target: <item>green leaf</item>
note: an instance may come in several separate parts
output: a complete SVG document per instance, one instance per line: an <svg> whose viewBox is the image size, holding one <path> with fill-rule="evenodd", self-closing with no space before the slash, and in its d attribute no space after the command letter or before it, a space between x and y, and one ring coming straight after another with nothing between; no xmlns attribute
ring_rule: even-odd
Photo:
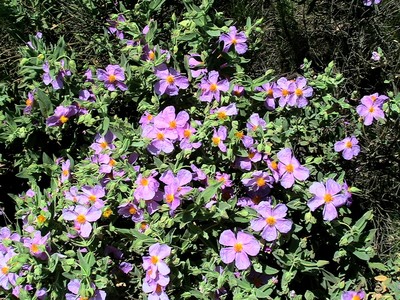
<svg viewBox="0 0 400 300"><path fill-rule="evenodd" d="M48 117L52 109L52 104L48 95L41 90L39 88L36 93L37 93L37 99L41 113L46 118Z"/></svg>

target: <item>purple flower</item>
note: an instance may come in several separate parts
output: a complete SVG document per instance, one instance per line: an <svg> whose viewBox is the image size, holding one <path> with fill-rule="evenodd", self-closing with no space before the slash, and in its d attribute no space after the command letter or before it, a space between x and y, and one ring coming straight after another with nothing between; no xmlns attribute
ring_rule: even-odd
<svg viewBox="0 0 400 300"><path fill-rule="evenodd" d="M242 179L242 183L247 187L249 187L254 191L256 191L260 189L267 189L271 188L274 181L273 177L268 174L267 172L259 171L254 171L251 178Z"/></svg>
<svg viewBox="0 0 400 300"><path fill-rule="evenodd" d="M171 254L171 249L168 245L156 243L149 247L149 256L144 256L142 265L145 270L151 270L150 278L155 279L158 273L165 276L170 273L170 269L167 264L162 260L167 257Z"/></svg>
<svg viewBox="0 0 400 300"><path fill-rule="evenodd" d="M184 89L188 88L189 84L188 79L182 75L172 68L169 68L164 64L155 67L155 75L160 79L155 85L155 91L157 95L161 95L166 94L172 96L178 95L180 89Z"/></svg>
<svg viewBox="0 0 400 300"><path fill-rule="evenodd" d="M100 218L102 213L99 209L94 206L90 207L89 209L80 205L75 206L69 209L64 209L62 215L65 220L70 221L74 221L75 228L82 237L85 238L89 237L92 230L92 226L89 222L95 222Z"/></svg>
<svg viewBox="0 0 400 300"><path fill-rule="evenodd" d="M62 106L58 106L54 111L54 115L47 118L46 121L46 125L50 127L53 126L58 126L62 125L68 121L72 116L76 115L77 111L77 110L76 106L72 105L67 107Z"/></svg>
<svg viewBox="0 0 400 300"><path fill-rule="evenodd" d="M18 275L14 273L10 273L10 270L12 266L9 264L10 259L16 255L16 254L12 248L11 250L4 254L0 251L0 285L3 289L7 290L16 285L16 281L18 277Z"/></svg>
<svg viewBox="0 0 400 300"><path fill-rule="evenodd" d="M309 176L309 170L305 167L301 166L298 160L294 157L290 148L286 148L278 152L277 156L279 161L278 166L279 173L281 177L280 181L281 185L285 188L289 188L293 186L295 179L302 181L306 180Z"/></svg>
<svg viewBox="0 0 400 300"><path fill-rule="evenodd" d="M106 298L106 292L101 290L96 289L95 285L91 282L90 287L94 290L94 294L90 299L86 293L88 292L84 290L82 290L80 294L80 289L81 281L77 279L72 279L68 284L67 286L68 290L72 293L69 293L65 294L66 300L80 300L84 299L91 300L105 300Z"/></svg>
<svg viewBox="0 0 400 300"><path fill-rule="evenodd" d="M307 98L311 97L313 95L313 91L312 87L308 87L307 85L307 81L308 80L303 77L298 77L294 83L295 87L293 94L291 94L288 103L288 105L292 106L296 106L300 108L305 107L308 103L308 102Z"/></svg>
<svg viewBox="0 0 400 300"><path fill-rule="evenodd" d="M123 262L119 264L119 268L123 273L127 274L132 271L133 267L134 266L130 263L126 262Z"/></svg>
<svg viewBox="0 0 400 300"><path fill-rule="evenodd" d="M169 282L169 277L165 277L161 275L157 275L157 280L146 281L146 279L143 283L143 292L148 293L147 298L148 296L148 300L169 300L168 296L165 292L165 287Z"/></svg>
<svg viewBox="0 0 400 300"><path fill-rule="evenodd" d="M30 114L32 109L35 102L34 95L35 90L28 92L28 97L25 103L26 103L26 107L24 109L24 114Z"/></svg>
<svg viewBox="0 0 400 300"><path fill-rule="evenodd" d="M148 138L152 139L151 143L147 146L147 150L153 155L158 155L162 152L167 153L171 153L174 149L173 141L177 138L177 132L169 130L161 130L152 126L148 125L143 127L142 133L142 137Z"/></svg>
<svg viewBox="0 0 400 300"><path fill-rule="evenodd" d="M365 292L363 291L355 292L357 291L347 291L343 293L341 297L341 300L359 300L364 299L365 295Z"/></svg>
<svg viewBox="0 0 400 300"><path fill-rule="evenodd" d="M238 113L238 111L235 103L232 103L227 106L223 106L219 108L214 112L219 120L225 120L229 116L237 115Z"/></svg>
<svg viewBox="0 0 400 300"><path fill-rule="evenodd" d="M188 55L188 63L189 67L191 70L191 74L193 78L196 78L202 75L207 73L207 69L205 68L204 67L204 63L200 55L196 53L195 53Z"/></svg>
<svg viewBox="0 0 400 300"><path fill-rule="evenodd" d="M270 242L276 240L278 236L277 233L288 233L291 229L293 224L291 220L286 220L285 217L287 213L287 206L283 204L279 204L273 208L267 201L257 206L257 210L259 217L251 221L251 228L256 231L261 231L262 229L261 235L265 240Z"/></svg>
<svg viewBox="0 0 400 300"><path fill-rule="evenodd" d="M49 239L50 233L49 233L42 237L41 233L40 231L36 231L33 238L24 238L24 239L23 243L25 247L29 248L31 254L36 257L42 260L44 260L48 259L48 255L45 251L49 252L50 248L46 247Z"/></svg>
<svg viewBox="0 0 400 300"><path fill-rule="evenodd" d="M381 57L381 56L378 52L374 51L372 53L371 59L375 61L380 61Z"/></svg>
<svg viewBox="0 0 400 300"><path fill-rule="evenodd" d="M309 200L307 204L309 208L313 211L324 204L323 217L324 221L331 221L338 216L336 208L342 206L346 203L347 198L342 192L342 188L340 184L331 179L326 180L326 188L323 183L317 182L313 183L310 187L310 192L315 196Z"/></svg>
<svg viewBox="0 0 400 300"><path fill-rule="evenodd" d="M227 150L226 145L222 142L226 139L227 135L227 129L225 126L221 126L218 128L218 132L214 127L214 133L212 138L212 142L213 146L218 146L218 147L222 152L226 152Z"/></svg>
<svg viewBox="0 0 400 300"><path fill-rule="evenodd" d="M119 22L120 23L126 22L126 20L124 16L122 15L118 15L117 20L108 20L108 22L110 25L108 28L109 32L114 35L119 39L124 39L124 33L123 31L118 29Z"/></svg>
<svg viewBox="0 0 400 300"><path fill-rule="evenodd" d="M251 263L247 255L255 256L259 253L260 249L260 244L252 235L239 231L236 237L232 230L226 230L222 232L219 241L220 244L227 247L220 250L221 259L224 263L228 264L235 261L235 266L240 270L244 270L248 268Z"/></svg>
<svg viewBox="0 0 400 300"><path fill-rule="evenodd" d="M169 61L170 57L170 55L168 51L167 50L159 49L159 47L158 46L153 48L153 50L150 49L148 45L145 45L143 48L143 54L141 57L142 60L149 61L155 61L156 59L156 55L157 53L162 54L160 55L166 54L166 60Z"/></svg>
<svg viewBox="0 0 400 300"><path fill-rule="evenodd" d="M337 152L343 151L342 154L343 158L347 160L351 160L354 157L358 155L360 151L360 147L358 144L358 140L353 136L349 137L347 137L341 141L336 142L334 146L334 150Z"/></svg>
<svg viewBox="0 0 400 300"><path fill-rule="evenodd" d="M116 136L110 131L108 131L104 136L104 137L99 134L96 134L95 138L95 142L90 146L94 151L95 149L95 154L99 154L107 150L111 150L115 149L115 146L111 143L115 140Z"/></svg>
<svg viewBox="0 0 400 300"><path fill-rule="evenodd" d="M81 90L79 93L79 99L85 101L94 102L96 101L95 96L92 91L85 89L86 90Z"/></svg>
<svg viewBox="0 0 400 300"><path fill-rule="evenodd" d="M134 203L129 202L118 206L118 214L122 215L124 217L129 217L135 222L139 222L143 220L143 211L137 207Z"/></svg>
<svg viewBox="0 0 400 300"><path fill-rule="evenodd" d="M247 38L244 32L237 32L237 30L235 26L231 26L229 29L229 33L225 34L222 34L219 39L219 41L224 43L224 47L223 50L224 52L228 52L229 48L233 45L235 49L235 51L239 54L243 54L247 51L248 47L246 43L247 39Z"/></svg>
<svg viewBox="0 0 400 300"><path fill-rule="evenodd" d="M70 178L70 161L68 158L66 161L62 163L62 167L61 182L62 183L66 181Z"/></svg>
<svg viewBox="0 0 400 300"><path fill-rule="evenodd" d="M275 99L273 91L276 85L275 83L266 83L261 86L262 87L258 87L254 90L266 93L265 105L268 110L273 110L276 108Z"/></svg>
<svg viewBox="0 0 400 300"><path fill-rule="evenodd" d="M245 89L244 91L244 87L238 85L234 85L232 92L233 95L238 97L243 96Z"/></svg>
<svg viewBox="0 0 400 300"><path fill-rule="evenodd" d="M245 157L237 157L235 162L236 166L243 170L245 170L250 171L252 167L252 162L257 162L261 160L262 158L262 154L252 147L251 147L249 148L248 149L248 155Z"/></svg>
<svg viewBox="0 0 400 300"><path fill-rule="evenodd" d="M382 0L363 0L363 4L366 6L370 6L379 4L381 1Z"/></svg>
<svg viewBox="0 0 400 300"><path fill-rule="evenodd" d="M170 185L175 183L177 186L178 194L183 196L190 192L192 188L185 185L192 181L192 175L190 171L184 169L180 169L182 170L179 170L176 177L173 174L171 170L168 170L161 175L160 180L162 182L166 184L166 185Z"/></svg>
<svg viewBox="0 0 400 300"><path fill-rule="evenodd" d="M5 253L9 252L11 248L10 247L11 241L17 241L19 242L21 238L19 234L15 233L11 233L10 229L6 227L2 227L0 230L0 252Z"/></svg>
<svg viewBox="0 0 400 300"><path fill-rule="evenodd" d="M200 98L201 101L210 102L214 99L217 101L221 100L220 99L220 93L221 91L226 92L229 90L229 83L226 79L219 81L218 82L219 74L217 71L212 71L208 73L208 78L203 77L199 86L202 91L202 95L201 93Z"/></svg>
<svg viewBox="0 0 400 300"><path fill-rule="evenodd" d="M89 204L94 206L99 209L101 209L105 205L103 200L101 198L105 196L105 192L104 188L99 185L97 185L93 187L89 186L83 186L82 189L83 195L82 193L79 197L79 202L86 205Z"/></svg>
<svg viewBox="0 0 400 300"><path fill-rule="evenodd" d="M259 128L264 129L266 125L266 122L261 118L260 118L258 113L253 113L250 117L248 122L246 124L248 131L255 131Z"/></svg>
<svg viewBox="0 0 400 300"><path fill-rule="evenodd" d="M364 125L368 126L372 124L373 120L384 119L385 117L382 108L383 101L377 101L375 97L375 99L369 96L364 96L361 100L361 105L357 106L356 110L359 115L364 118Z"/></svg>
<svg viewBox="0 0 400 300"><path fill-rule="evenodd" d="M280 107L284 107L288 102L290 98L290 97L294 92L296 88L296 84L292 81L287 80L286 78L282 77L277 81L275 86L273 89L273 97L275 98L279 98L279 105Z"/></svg>
<svg viewBox="0 0 400 300"><path fill-rule="evenodd" d="M51 83L53 87L55 90L62 89L64 84L63 80L65 76L71 76L71 71L64 68L65 62L66 61L62 60L60 62L60 69L55 79L51 76L50 71L50 66L48 62L47 61L43 64L42 68L45 73L43 74L43 78L42 78L45 85L49 85Z"/></svg>
<svg viewBox="0 0 400 300"><path fill-rule="evenodd" d="M153 177L156 175L151 175L147 177L146 177L141 174L139 174L135 182L137 186L134 192L134 197L138 199L149 200L153 199L159 187L159 182Z"/></svg>
<svg viewBox="0 0 400 300"><path fill-rule="evenodd" d="M99 80L104 82L105 87L110 91L115 91L117 86L120 90L124 91L127 90L127 86L123 82L125 79L124 70L118 65L107 65L106 70L100 69L97 70L97 76Z"/></svg>
<svg viewBox="0 0 400 300"><path fill-rule="evenodd" d="M180 141L180 147L182 150L186 149L190 150L194 148L195 149L199 148L200 147L202 143L200 142L193 142L193 138L192 140L193 134L197 133L196 132L196 129L192 127L188 122L183 128L177 128Z"/></svg>
<svg viewBox="0 0 400 300"><path fill-rule="evenodd" d="M170 138L174 140L178 138L178 129L184 127L187 123L189 119L189 114L185 111L181 111L175 116L175 106L168 106L154 118L154 125L157 129L164 130L168 131Z"/></svg>

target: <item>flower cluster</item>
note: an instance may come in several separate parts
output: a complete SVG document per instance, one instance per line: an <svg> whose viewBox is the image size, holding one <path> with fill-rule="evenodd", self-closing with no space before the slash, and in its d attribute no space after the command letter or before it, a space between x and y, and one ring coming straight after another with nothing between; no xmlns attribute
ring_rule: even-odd
<svg viewBox="0 0 400 300"><path fill-rule="evenodd" d="M148 300L164 300L169 299L165 291L166 287L171 279L169 277L170 269L164 261L171 253L171 248L166 245L157 243L150 246L149 251L149 256L144 256L142 265L146 273L146 276L143 282L143 291L148 294Z"/></svg>

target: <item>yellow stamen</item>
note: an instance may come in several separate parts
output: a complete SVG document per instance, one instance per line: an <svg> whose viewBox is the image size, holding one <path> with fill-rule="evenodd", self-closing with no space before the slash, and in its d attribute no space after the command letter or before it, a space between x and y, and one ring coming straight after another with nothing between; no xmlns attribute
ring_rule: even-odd
<svg viewBox="0 0 400 300"><path fill-rule="evenodd" d="M94 195L91 195L88 197L90 202L95 202L97 199L98 198Z"/></svg>
<svg viewBox="0 0 400 300"><path fill-rule="evenodd" d="M266 223L270 226L274 226L276 224L276 220L275 217L271 216L270 216L265 219Z"/></svg>
<svg viewBox="0 0 400 300"><path fill-rule="evenodd" d="M37 218L37 222L42 223L44 223L46 221L46 217L42 215L39 215Z"/></svg>
<svg viewBox="0 0 400 300"><path fill-rule="evenodd" d="M345 147L348 148L352 148L352 144L351 141L347 141L349 142L346 142Z"/></svg>
<svg viewBox="0 0 400 300"><path fill-rule="evenodd" d="M325 194L324 199L325 203L329 203L333 201L333 198L331 194Z"/></svg>
<svg viewBox="0 0 400 300"><path fill-rule="evenodd" d="M153 119L153 115L149 114L148 114L146 118L147 118L148 121L151 121Z"/></svg>
<svg viewBox="0 0 400 300"><path fill-rule="evenodd" d="M250 200L255 204L259 204L261 201L261 197L259 195L257 195L255 196Z"/></svg>
<svg viewBox="0 0 400 300"><path fill-rule="evenodd" d="M239 243L234 244L234 245L233 247L235 252L242 252L243 248L243 244L239 242Z"/></svg>
<svg viewBox="0 0 400 300"><path fill-rule="evenodd" d="M370 97L373 102L375 102L377 98L376 96L372 96Z"/></svg>
<svg viewBox="0 0 400 300"><path fill-rule="evenodd" d="M232 38L231 43L234 45L238 44L237 43L237 39L236 38Z"/></svg>
<svg viewBox="0 0 400 300"><path fill-rule="evenodd" d="M352 300L360 300L361 299L360 296L356 295L352 297Z"/></svg>
<svg viewBox="0 0 400 300"><path fill-rule="evenodd" d="M264 186L266 183L264 178L261 177L257 179L256 182L257 186L260 187Z"/></svg>
<svg viewBox="0 0 400 300"><path fill-rule="evenodd" d="M190 129L185 129L183 134L185 138L189 138L190 137L192 132L191 131Z"/></svg>
<svg viewBox="0 0 400 300"><path fill-rule="evenodd" d="M248 158L251 159L255 156L255 153L254 152L250 152L249 154L248 152Z"/></svg>
<svg viewBox="0 0 400 300"><path fill-rule="evenodd" d="M108 147L108 143L105 141L104 141L100 143L100 147L103 149L107 148Z"/></svg>
<svg viewBox="0 0 400 300"><path fill-rule="evenodd" d="M220 112L218 112L217 115L218 119L223 120L227 118L227 116L226 112L222 111Z"/></svg>
<svg viewBox="0 0 400 300"><path fill-rule="evenodd" d="M285 89L282 90L282 95L286 97L287 96L289 95L289 91Z"/></svg>
<svg viewBox="0 0 400 300"><path fill-rule="evenodd" d="M173 84L175 82L175 78L171 75L168 75L166 78L166 82L169 84Z"/></svg>
<svg viewBox="0 0 400 300"><path fill-rule="evenodd" d="M129 209L129 213L132 215L137 213L137 209L134 207L130 207Z"/></svg>
<svg viewBox="0 0 400 300"><path fill-rule="evenodd" d="M109 164L111 167L115 166L116 162L114 159L110 159Z"/></svg>
<svg viewBox="0 0 400 300"><path fill-rule="evenodd" d="M158 132L156 136L157 139L160 140L164 140L164 138L165 138L163 133L159 132Z"/></svg>
<svg viewBox="0 0 400 300"><path fill-rule="evenodd" d="M155 55L154 51L150 50L148 55L150 60L154 60L155 59Z"/></svg>
<svg viewBox="0 0 400 300"><path fill-rule="evenodd" d="M142 178L140 184L140 185L144 186L148 186L149 182L150 181L146 178Z"/></svg>
<svg viewBox="0 0 400 300"><path fill-rule="evenodd" d="M111 209L110 208L106 208L102 215L103 215L104 218L109 218L112 213L113 213Z"/></svg>
<svg viewBox="0 0 400 300"><path fill-rule="evenodd" d="M376 110L375 109L374 107L370 107L369 110L370 113L372 113Z"/></svg>
<svg viewBox="0 0 400 300"><path fill-rule="evenodd" d="M39 248L37 244L32 244L31 246L31 250L34 254L35 253L39 252Z"/></svg>
<svg viewBox="0 0 400 300"><path fill-rule="evenodd" d="M277 170L278 169L278 165L276 161L272 161L271 163L271 167L273 170Z"/></svg>
<svg viewBox="0 0 400 300"><path fill-rule="evenodd" d="M240 139L242 139L244 137L244 133L241 131L237 131L235 134L236 137Z"/></svg>
<svg viewBox="0 0 400 300"><path fill-rule="evenodd" d="M86 217L83 215L81 214L77 216L76 221L81 224L84 224L86 221Z"/></svg>
<svg viewBox="0 0 400 300"><path fill-rule="evenodd" d="M218 145L220 143L221 139L218 137L214 137L213 136L212 141L214 145Z"/></svg>
<svg viewBox="0 0 400 300"><path fill-rule="evenodd" d="M63 115L59 118L59 119L62 124L63 122L63 124L67 122L69 119L69 118Z"/></svg>
<svg viewBox="0 0 400 300"><path fill-rule="evenodd" d="M116 76L112 74L113 75L109 75L108 79L110 83L114 83L116 80Z"/></svg>
<svg viewBox="0 0 400 300"><path fill-rule="evenodd" d="M33 102L31 99L27 99L26 102L26 106L31 106Z"/></svg>
<svg viewBox="0 0 400 300"><path fill-rule="evenodd" d="M69 170L66 169L62 171L62 173L64 176L68 176L69 174Z"/></svg>
<svg viewBox="0 0 400 300"><path fill-rule="evenodd" d="M209 86L211 87L209 88L211 92L216 92L218 88L217 84L213 83Z"/></svg>
<svg viewBox="0 0 400 300"><path fill-rule="evenodd" d="M294 166L292 164L288 164L287 166L286 164L286 171L289 173L293 173L294 169Z"/></svg>
<svg viewBox="0 0 400 300"><path fill-rule="evenodd" d="M170 129L176 129L177 128L177 124L175 120L174 120L169 123Z"/></svg>
<svg viewBox="0 0 400 300"><path fill-rule="evenodd" d="M152 256L151 259L151 263L153 264L157 264L159 260L158 256Z"/></svg>
<svg viewBox="0 0 400 300"><path fill-rule="evenodd" d="M272 97L273 95L273 90L272 89L268 89L267 94L267 96Z"/></svg>
<svg viewBox="0 0 400 300"><path fill-rule="evenodd" d="M166 202L168 203L172 203L174 199L174 194L168 194L166 197Z"/></svg>
<svg viewBox="0 0 400 300"><path fill-rule="evenodd" d="M9 272L9 268L6 266L1 268L1 273L2 271L3 275L7 275Z"/></svg>
<svg viewBox="0 0 400 300"><path fill-rule="evenodd" d="M303 90L298 88L295 90L296 97L297 95L298 97L303 96Z"/></svg>

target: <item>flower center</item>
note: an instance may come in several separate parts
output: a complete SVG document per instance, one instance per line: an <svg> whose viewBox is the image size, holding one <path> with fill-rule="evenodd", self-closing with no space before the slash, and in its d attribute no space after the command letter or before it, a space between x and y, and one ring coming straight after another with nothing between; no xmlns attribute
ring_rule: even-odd
<svg viewBox="0 0 400 300"><path fill-rule="evenodd" d="M155 59L155 55L154 51L150 50L148 56L150 60L154 60Z"/></svg>
<svg viewBox="0 0 400 300"><path fill-rule="evenodd" d="M129 213L132 215L137 213L137 212L136 208L132 206L132 207L129 208Z"/></svg>
<svg viewBox="0 0 400 300"><path fill-rule="evenodd" d="M220 143L221 139L218 137L214 137L213 136L212 141L214 145L218 145Z"/></svg>
<svg viewBox="0 0 400 300"><path fill-rule="evenodd" d="M160 132L156 134L158 135L155 137L159 140L164 140L164 134Z"/></svg>
<svg viewBox="0 0 400 300"><path fill-rule="evenodd" d="M273 170L277 170L278 169L278 165L276 161L272 161L271 163L271 167Z"/></svg>
<svg viewBox="0 0 400 300"><path fill-rule="evenodd" d="M37 217L37 221L40 223L44 223L46 219L46 217L42 215L40 215Z"/></svg>
<svg viewBox="0 0 400 300"><path fill-rule="evenodd" d="M114 159L110 159L109 164L111 167L115 166L116 162Z"/></svg>
<svg viewBox="0 0 400 300"><path fill-rule="evenodd" d="M377 97L373 95L373 96L370 97L373 102L375 102L377 98ZM354 298L354 297L353 296L353 298Z"/></svg>
<svg viewBox="0 0 400 300"><path fill-rule="evenodd" d="M97 199L98 198L94 195L91 195L88 197L90 202L95 202Z"/></svg>
<svg viewBox="0 0 400 300"><path fill-rule="evenodd" d="M177 128L177 124L175 120L174 120L169 123L170 129L176 129Z"/></svg>
<svg viewBox="0 0 400 300"><path fill-rule="evenodd" d="M251 159L255 156L255 153L254 152L250 152L249 154L248 152L248 158Z"/></svg>
<svg viewBox="0 0 400 300"><path fill-rule="evenodd" d="M257 179L256 182L257 186L260 187L264 186L266 183L264 178L261 177Z"/></svg>
<svg viewBox="0 0 400 300"><path fill-rule="evenodd" d="M289 95L289 91L287 89L283 89L282 91L282 95L286 97L287 96Z"/></svg>
<svg viewBox="0 0 400 300"><path fill-rule="evenodd" d="M66 169L65 170L64 169L62 173L64 176L68 176L69 175L69 171Z"/></svg>
<svg viewBox="0 0 400 300"><path fill-rule="evenodd" d="M87 297L80 297L79 300L89 300L89 298Z"/></svg>
<svg viewBox="0 0 400 300"><path fill-rule="evenodd" d="M148 121L151 121L153 119L153 115L149 114L148 114L146 118L147 118Z"/></svg>
<svg viewBox="0 0 400 300"><path fill-rule="evenodd" d="M244 133L241 131L237 131L235 134L236 137L240 139L242 139L244 137Z"/></svg>
<svg viewBox="0 0 400 300"><path fill-rule="evenodd" d="M161 294L162 290L162 286L158 284L157 285L155 291L157 294Z"/></svg>
<svg viewBox="0 0 400 300"><path fill-rule="evenodd" d="M5 275L7 275L9 272L9 268L6 266L1 268L1 272Z"/></svg>
<svg viewBox="0 0 400 300"><path fill-rule="evenodd" d="M243 251L243 244L239 242L239 243L234 244L234 248L233 246L235 252L239 253Z"/></svg>
<svg viewBox="0 0 400 300"><path fill-rule="evenodd" d="M62 124L66 123L69 119L69 118L63 115L59 118L59 119Z"/></svg>
<svg viewBox="0 0 400 300"><path fill-rule="evenodd" d="M86 221L86 217L82 214L81 214L77 216L76 221L81 224L84 224Z"/></svg>
<svg viewBox="0 0 400 300"><path fill-rule="evenodd" d="M185 138L189 138L191 135L191 130L187 129L185 129L183 134Z"/></svg>
<svg viewBox="0 0 400 300"><path fill-rule="evenodd" d="M222 120L227 118L227 116L226 112L222 111L220 112L218 112L217 115L218 119Z"/></svg>
<svg viewBox="0 0 400 300"><path fill-rule="evenodd" d="M267 96L272 97L273 95L273 90L272 89L268 89L267 94Z"/></svg>
<svg viewBox="0 0 400 300"><path fill-rule="evenodd" d="M172 203L174 199L174 194L168 194L166 197L166 202L168 203Z"/></svg>
<svg viewBox="0 0 400 300"><path fill-rule="evenodd" d="M299 88L298 87L295 91L296 96L300 97L303 96L303 90Z"/></svg>
<svg viewBox="0 0 400 300"><path fill-rule="evenodd" d="M160 261L159 260L158 256L151 256L151 262L152 264L156 264Z"/></svg>
<svg viewBox="0 0 400 300"><path fill-rule="evenodd" d="M112 210L109 208L107 208L103 213L102 215L104 215L102 216L106 218L110 217L111 213L112 215Z"/></svg>
<svg viewBox="0 0 400 300"><path fill-rule="evenodd" d="M294 169L294 166L292 164L288 164L287 166L286 164L286 171L289 173L293 173Z"/></svg>
<svg viewBox="0 0 400 300"><path fill-rule="evenodd" d="M266 223L270 226L274 226L276 224L276 220L275 217L271 216L270 216L265 219Z"/></svg>
<svg viewBox="0 0 400 300"><path fill-rule="evenodd" d="M211 87L209 88L211 92L216 92L218 88L217 84L213 83L209 86Z"/></svg>
<svg viewBox="0 0 400 300"><path fill-rule="evenodd" d="M116 76L112 74L113 75L109 75L108 79L110 83L114 83L116 80Z"/></svg>
<svg viewBox="0 0 400 300"><path fill-rule="evenodd" d="M347 141L349 142L346 142L345 147L348 148L352 148L352 144L351 141Z"/></svg>
<svg viewBox="0 0 400 300"><path fill-rule="evenodd" d="M372 113L376 110L375 109L374 107L370 107L369 110L370 113Z"/></svg>
<svg viewBox="0 0 400 300"><path fill-rule="evenodd" d="M31 106L33 102L31 99L27 99L26 102L26 106Z"/></svg>
<svg viewBox="0 0 400 300"><path fill-rule="evenodd" d="M39 252L39 248L37 244L32 244L31 246L31 250L34 254L35 253Z"/></svg>
<svg viewBox="0 0 400 300"><path fill-rule="evenodd" d="M236 38L232 38L231 43L234 45L238 44L237 43L237 39Z"/></svg>
<svg viewBox="0 0 400 300"><path fill-rule="evenodd" d="M258 195L254 196L252 199L251 197L251 201L255 204L259 204L261 200L261 197Z"/></svg>
<svg viewBox="0 0 400 300"><path fill-rule="evenodd" d="M333 198L331 194L326 194L325 193L324 198L325 203L329 203L333 201Z"/></svg>
<svg viewBox="0 0 400 300"><path fill-rule="evenodd" d="M100 143L100 147L103 149L107 148L108 147L108 143L105 141L104 141Z"/></svg>
<svg viewBox="0 0 400 300"><path fill-rule="evenodd" d="M356 295L352 297L352 300L360 300L361 299L360 296Z"/></svg>
<svg viewBox="0 0 400 300"><path fill-rule="evenodd" d="M173 84L175 82L175 78L171 75L168 75L166 78L166 82L169 84Z"/></svg>
<svg viewBox="0 0 400 300"><path fill-rule="evenodd" d="M146 178L142 178L140 184L143 186L148 186L149 182L150 181Z"/></svg>

